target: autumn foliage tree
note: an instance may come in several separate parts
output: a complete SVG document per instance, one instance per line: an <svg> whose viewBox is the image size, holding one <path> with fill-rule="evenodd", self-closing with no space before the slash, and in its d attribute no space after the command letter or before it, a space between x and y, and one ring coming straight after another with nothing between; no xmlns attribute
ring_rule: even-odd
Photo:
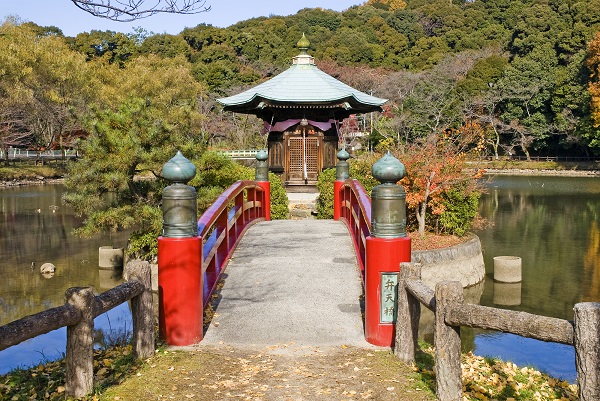
<svg viewBox="0 0 600 401"><path fill-rule="evenodd" d="M590 71L590 77L591 81L588 88L591 96L591 116L595 128L600 127L600 31L596 33L594 39L589 44L589 56L587 62L588 67Z"/></svg>
<svg viewBox="0 0 600 401"><path fill-rule="evenodd" d="M480 177L481 171L466 170L466 161L483 150L484 144L483 130L478 123L469 123L458 129L446 131L442 133L433 133L422 139L406 145L400 146L395 155L405 164L407 175L401 182L406 191L407 209L414 212L420 236L425 234L428 217L435 227L448 208L449 194L454 194L453 202L457 202L456 195L464 202L473 194L477 194L479 189L476 179ZM462 224L469 225L469 216Z"/></svg>

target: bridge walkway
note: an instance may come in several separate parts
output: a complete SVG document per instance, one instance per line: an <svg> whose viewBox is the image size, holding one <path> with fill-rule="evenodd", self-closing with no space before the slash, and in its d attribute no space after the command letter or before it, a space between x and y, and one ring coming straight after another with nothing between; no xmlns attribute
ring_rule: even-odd
<svg viewBox="0 0 600 401"><path fill-rule="evenodd" d="M236 347L246 347L282 344L294 344L298 346L340 346L371 347L364 339L361 311L362 286L351 237L343 223L330 220L279 220L259 223L249 228L234 252L224 274L224 283L214 317L200 345L230 345Z"/></svg>

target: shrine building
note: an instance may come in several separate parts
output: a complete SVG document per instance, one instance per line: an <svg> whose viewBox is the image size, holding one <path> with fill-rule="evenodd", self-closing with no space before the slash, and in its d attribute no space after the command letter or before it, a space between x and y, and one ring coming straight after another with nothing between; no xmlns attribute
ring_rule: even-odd
<svg viewBox="0 0 600 401"><path fill-rule="evenodd" d="M343 120L351 115L382 110L381 106L388 100L375 97L354 89L320 70L315 64L314 57L307 54L310 43L303 34L297 45L300 51L299 55L293 58L293 66L271 79L239 94L216 100L223 105L225 111L255 115L263 120L268 137L268 160L269 170L282 175L286 185L314 185L322 169L336 167L339 138L339 128Z"/></svg>

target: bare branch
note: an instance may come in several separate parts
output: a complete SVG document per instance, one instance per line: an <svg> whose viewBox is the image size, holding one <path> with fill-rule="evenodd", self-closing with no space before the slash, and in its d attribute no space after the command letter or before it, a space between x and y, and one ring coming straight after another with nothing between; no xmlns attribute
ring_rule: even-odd
<svg viewBox="0 0 600 401"><path fill-rule="evenodd" d="M146 18L159 13L188 14L195 14L210 11L211 7L206 5L206 0L71 0L75 6L95 16L121 22L129 22L138 19ZM149 1L152 3L147 7L143 4Z"/></svg>

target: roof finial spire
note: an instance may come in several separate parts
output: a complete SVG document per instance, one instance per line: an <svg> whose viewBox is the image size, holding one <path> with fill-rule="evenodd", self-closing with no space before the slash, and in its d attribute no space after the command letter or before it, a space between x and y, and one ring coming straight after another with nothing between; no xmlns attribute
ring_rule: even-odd
<svg viewBox="0 0 600 401"><path fill-rule="evenodd" d="M306 38L305 34L303 32L302 38L297 42L297 46L301 52L302 55L306 55L307 53L307 51L310 45L310 41Z"/></svg>
<svg viewBox="0 0 600 401"><path fill-rule="evenodd" d="M293 58L293 64L314 65L314 59L312 56L308 55L307 51L310 45L309 41L303 32L302 38L297 42L297 46L300 51L300 55Z"/></svg>

